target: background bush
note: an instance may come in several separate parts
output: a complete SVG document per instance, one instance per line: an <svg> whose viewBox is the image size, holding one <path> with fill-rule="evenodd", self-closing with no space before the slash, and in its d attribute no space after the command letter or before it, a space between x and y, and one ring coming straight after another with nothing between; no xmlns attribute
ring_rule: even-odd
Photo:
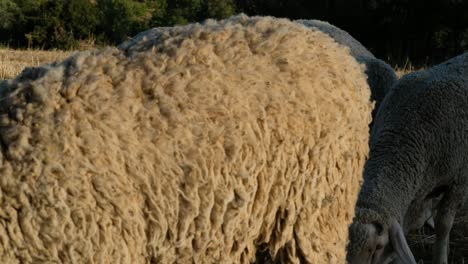
<svg viewBox="0 0 468 264"><path fill-rule="evenodd" d="M424 65L442 61L468 50L468 0L284 0L0 0L0 43L19 48L31 47L49 49L49 48L74 49L96 44L100 45L117 44L145 29L158 26L169 26L203 20L207 18L224 18L236 13L242 12L252 15L271 15L279 17L317 19L328 21L348 31L378 56L397 66L410 61L415 65Z"/></svg>

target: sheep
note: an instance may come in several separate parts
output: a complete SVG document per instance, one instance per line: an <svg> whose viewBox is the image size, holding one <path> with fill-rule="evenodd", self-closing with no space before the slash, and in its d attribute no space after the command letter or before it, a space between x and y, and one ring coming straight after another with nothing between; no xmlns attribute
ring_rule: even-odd
<svg viewBox="0 0 468 264"><path fill-rule="evenodd" d="M410 228L408 218L422 213L417 211L429 200L441 195L434 221L436 238L433 254L433 263L447 263L447 255L449 235L457 209L463 206L468 194L468 156L466 152L468 143L465 132L468 128L468 52L427 70L407 74L394 86L384 100L376 116L374 128L370 140L370 153L363 173L364 181L356 205L356 215L350 228L350 240L348 247L347 259L352 263L389 263L392 258L398 258L404 263L416 263L404 236Z"/></svg>
<svg viewBox="0 0 468 264"><path fill-rule="evenodd" d="M372 117L374 118L384 97L395 84L398 79L395 72L392 67L385 62L377 58L358 41L345 31L327 22L316 20L295 20L299 23L311 28L315 28L327 34L337 42L350 48L351 54L360 62L366 64L366 73L368 77L368 83L371 89L371 100L375 102L375 107L372 113ZM414 214L404 218L407 223L408 230L415 230L420 229L425 223L433 229L434 225L433 219L432 200L428 199L413 210ZM372 121L369 127L371 128L373 124Z"/></svg>
<svg viewBox="0 0 468 264"><path fill-rule="evenodd" d="M0 91L0 263L253 263L258 250L267 250L276 261L283 263L344 263L348 226L352 220L368 146L368 124L371 118L370 94L364 69L347 50L321 31L310 30L286 19L240 15L228 19L151 30L120 46L78 53L59 63L27 70L16 78L2 83Z"/></svg>
<svg viewBox="0 0 468 264"><path fill-rule="evenodd" d="M397 81L398 79L396 74L392 67L382 60L378 59L357 40L345 31L327 22L316 20L296 20L295 22L299 23L311 28L317 29L325 33L331 37L337 42L342 45L349 47L352 55L357 61L366 65L366 74L368 77L368 83L371 90L371 95L370 99L375 102L375 106L371 116L374 118L381 103L385 96ZM369 127L372 128L372 122Z"/></svg>

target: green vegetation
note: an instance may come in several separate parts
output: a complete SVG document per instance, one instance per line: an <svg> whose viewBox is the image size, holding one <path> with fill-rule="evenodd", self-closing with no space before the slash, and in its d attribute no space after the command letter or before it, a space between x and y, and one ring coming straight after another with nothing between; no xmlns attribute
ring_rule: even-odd
<svg viewBox="0 0 468 264"><path fill-rule="evenodd" d="M49 0L0 0L0 43L14 47L22 47L74 49L87 44L116 44L148 28L159 26L168 26L202 20L209 17L216 18L225 18L235 13L235 7L233 1L229 0L105 0L65 0L61 1Z"/></svg>
<svg viewBox="0 0 468 264"><path fill-rule="evenodd" d="M14 48L67 49L85 48L96 45L117 44L146 29L159 26L169 26L203 20L207 18L224 18L236 13L243 12L249 15L269 15L281 17L325 20L349 32L379 57L387 60L402 67L409 59L414 66L427 65L447 59L468 50L468 0L448 0L444 1L428 0L319 0L315 1L305 0L0 0L0 44Z"/></svg>

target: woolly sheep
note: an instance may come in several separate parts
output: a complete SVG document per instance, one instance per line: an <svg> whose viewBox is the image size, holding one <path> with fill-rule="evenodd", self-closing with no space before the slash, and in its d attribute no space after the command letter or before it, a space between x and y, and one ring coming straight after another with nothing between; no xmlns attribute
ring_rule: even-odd
<svg viewBox="0 0 468 264"><path fill-rule="evenodd" d="M468 127L468 52L430 69L406 75L397 83L384 100L375 120L374 130L371 135L369 159L366 163L364 173L364 182L358 198L355 218L350 228L350 242L348 246L348 260L352 263L388 263L392 257L398 256L403 263L416 263L403 235L410 229L404 219L411 215L428 201L437 196L443 195L438 204L434 225L436 236L433 255L433 263L447 263L447 255L449 235L456 211L466 200L468 192L468 141L466 134Z"/></svg>
<svg viewBox="0 0 468 264"><path fill-rule="evenodd" d="M375 102L375 106L371 116L374 118L379 108L380 104L393 85L397 82L397 77L395 72L392 67L382 60L377 58L358 41L345 31L327 22L316 20L297 20L295 21L308 27L317 29L327 34L340 44L349 47L352 56L357 59L357 61L366 65L366 74L368 77L368 83L371 90L371 100Z"/></svg>
<svg viewBox="0 0 468 264"><path fill-rule="evenodd" d="M7 263L252 263L258 248L265 248L281 263L344 263L349 224L353 217L363 166L368 150L368 128L372 106L364 68L344 48L322 32L311 30L285 19L240 16L218 22L210 20L203 24L151 30L119 47L79 53L60 63L26 71L18 78L3 83L0 88L0 173L0 263Z"/></svg>

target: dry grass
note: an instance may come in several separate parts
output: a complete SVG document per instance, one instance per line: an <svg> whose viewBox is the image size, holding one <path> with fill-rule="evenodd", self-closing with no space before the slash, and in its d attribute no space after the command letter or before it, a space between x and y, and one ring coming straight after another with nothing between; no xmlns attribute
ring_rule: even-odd
<svg viewBox="0 0 468 264"><path fill-rule="evenodd" d="M0 48L0 79L9 79L14 77L22 71L25 67L32 66L37 66L42 64L49 63L56 61L61 60L68 56L73 52L69 51L55 51L33 50L17 50L5 48L6 49Z"/></svg>
<svg viewBox="0 0 468 264"><path fill-rule="evenodd" d="M428 65L427 65L423 67L419 66L420 67L415 67L408 57L406 59L403 65L401 66L394 66L394 69L398 78L400 78L404 75L415 71L423 70L429 67Z"/></svg>
<svg viewBox="0 0 468 264"><path fill-rule="evenodd" d="M400 78L404 75L412 72L416 70L412 69L407 69L399 68L395 68L395 72L396 72L398 78Z"/></svg>
<svg viewBox="0 0 468 264"><path fill-rule="evenodd" d="M404 75L415 71L423 70L428 67L416 68L411 64L407 64L402 67L395 67L395 71L398 77L399 78L400 78Z"/></svg>
<svg viewBox="0 0 468 264"><path fill-rule="evenodd" d="M457 213L450 236L449 264L463 264L468 263L468 204L464 204L466 205ZM435 236L434 231L425 227L420 230L413 232L408 235L408 242L415 255L419 260L419 264L431 264L432 253L435 240Z"/></svg>

